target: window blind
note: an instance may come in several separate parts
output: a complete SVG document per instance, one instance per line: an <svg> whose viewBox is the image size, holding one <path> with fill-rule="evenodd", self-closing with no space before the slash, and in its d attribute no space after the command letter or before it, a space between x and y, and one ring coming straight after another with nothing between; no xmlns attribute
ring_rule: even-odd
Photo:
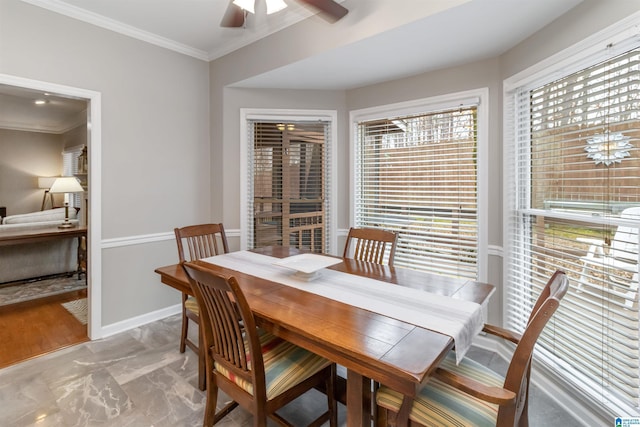
<svg viewBox="0 0 640 427"><path fill-rule="evenodd" d="M83 153L84 145L65 148L62 154L63 158L63 176L74 176L78 171L78 157ZM82 207L82 194L76 193L71 193L69 194L65 194L65 201L69 201L69 206L80 208Z"/></svg>
<svg viewBox="0 0 640 427"><path fill-rule="evenodd" d="M505 184L512 190L505 247L507 292L506 320L511 329L523 330L532 307L546 281L556 269L565 270L573 286L539 340L537 348L542 360L561 377L613 414L636 414L639 406L638 267L638 230L640 220L640 183L640 51L636 49L590 66L545 84L517 90L513 95L513 107L517 113L512 128L517 147L508 158L514 159L513 182Z"/></svg>
<svg viewBox="0 0 640 427"><path fill-rule="evenodd" d="M314 252L328 252L329 198L326 193L330 187L330 176L328 172L330 164L330 134L329 123L320 121L311 122L303 121L285 122L258 120L249 120L249 139L251 146L250 152L249 197L248 206L251 213L248 226L250 230L248 244L250 248L274 245L292 246L310 250Z"/></svg>
<svg viewBox="0 0 640 427"><path fill-rule="evenodd" d="M355 155L355 189L354 226L381 228L399 232L399 239L395 257L395 265L457 277L478 278L478 207L477 176L477 105L465 105L457 108L420 114L392 117L358 122Z"/></svg>

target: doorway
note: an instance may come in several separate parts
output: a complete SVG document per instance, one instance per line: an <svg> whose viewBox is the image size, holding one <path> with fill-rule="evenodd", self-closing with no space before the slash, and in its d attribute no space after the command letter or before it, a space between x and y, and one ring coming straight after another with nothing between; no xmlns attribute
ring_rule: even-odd
<svg viewBox="0 0 640 427"><path fill-rule="evenodd" d="M84 118L86 126L86 141L88 160L88 174L86 182L88 198L82 201L85 212L84 220L87 225L86 254L86 279L87 283L86 296L88 304L86 335L90 339L96 339L101 337L101 327L99 319L101 318L101 285L100 281L101 261L100 241L101 237L100 198L100 181L101 173L100 164L101 142L101 98L100 93L83 89L66 86L8 75L0 74L0 92L4 91L9 92L19 97L20 92L28 93L39 92L57 98L65 98L84 101L86 105L86 113Z"/></svg>
<svg viewBox="0 0 640 427"><path fill-rule="evenodd" d="M241 237L241 249L272 245L292 246L317 252L334 254L336 250L337 204L337 110L285 110L241 109L240 148Z"/></svg>
<svg viewBox="0 0 640 427"><path fill-rule="evenodd" d="M326 249L325 204L325 126L321 123L283 123L255 122L253 126L254 139L253 150L253 214L254 218L253 239L255 248L273 245L291 246L322 254Z"/></svg>

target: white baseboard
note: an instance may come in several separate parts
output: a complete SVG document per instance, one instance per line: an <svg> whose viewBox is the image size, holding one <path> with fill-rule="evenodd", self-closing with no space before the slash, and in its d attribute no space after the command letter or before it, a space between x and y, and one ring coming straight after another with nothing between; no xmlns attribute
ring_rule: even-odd
<svg viewBox="0 0 640 427"><path fill-rule="evenodd" d="M592 402L587 400L587 398L569 385L558 380L554 374L541 364L536 362L534 358L533 364L531 381L541 390L549 396L581 425L588 426L603 426L614 425L614 416L607 414Z"/></svg>
<svg viewBox="0 0 640 427"><path fill-rule="evenodd" d="M108 325L102 327L100 331L100 337L104 338L156 321L176 314L181 313L181 304L177 304L172 306L121 321Z"/></svg>

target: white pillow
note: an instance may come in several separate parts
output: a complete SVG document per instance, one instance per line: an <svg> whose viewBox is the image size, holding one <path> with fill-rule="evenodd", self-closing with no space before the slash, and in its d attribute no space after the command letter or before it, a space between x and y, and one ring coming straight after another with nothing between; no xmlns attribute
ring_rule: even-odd
<svg viewBox="0 0 640 427"><path fill-rule="evenodd" d="M64 221L65 217L65 207L48 210L16 215L8 216L3 219L3 224L13 224L39 222L52 221ZM69 211L69 219L76 219L76 209L70 206Z"/></svg>

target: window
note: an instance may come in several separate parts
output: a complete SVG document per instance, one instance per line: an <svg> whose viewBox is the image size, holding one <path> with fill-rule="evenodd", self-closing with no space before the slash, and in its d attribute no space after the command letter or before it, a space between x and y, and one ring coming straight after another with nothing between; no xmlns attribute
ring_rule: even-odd
<svg viewBox="0 0 640 427"><path fill-rule="evenodd" d="M556 71L540 73L528 83L508 89L508 108L515 112L504 143L516 149L506 151L505 163L513 166L505 176L505 198L507 206L505 241L506 322L509 327L523 331L531 308L548 277L557 269L566 271L573 285L538 342L537 355L543 364L610 414L637 414L639 405L638 238L640 195L640 52L622 43L563 68L562 75Z"/></svg>
<svg viewBox="0 0 640 427"><path fill-rule="evenodd" d="M246 228L246 248L254 248L273 245L292 246L320 253L330 252L334 219L332 198L333 190L332 158L333 122L323 115L311 118L298 115L273 117L269 114L246 114L246 146L245 154L248 173L243 173L246 188L243 211L247 213L245 220Z"/></svg>
<svg viewBox="0 0 640 427"><path fill-rule="evenodd" d="M78 173L78 158L82 153L85 146L83 145L65 148L62 154L63 158L63 176L71 176ZM65 201L68 201L70 207L82 208L82 201L83 195L80 193L72 193L70 194L65 194Z"/></svg>
<svg viewBox="0 0 640 427"><path fill-rule="evenodd" d="M476 279L480 277L480 220L482 215L479 198L479 147L478 129L485 124L479 119L480 97L461 99L454 96L436 103L432 100L422 101L408 109L404 105L393 106L382 112L374 111L354 112L355 135L354 154L354 187L353 226L381 228L399 232L399 238L395 256L395 265L456 277Z"/></svg>

